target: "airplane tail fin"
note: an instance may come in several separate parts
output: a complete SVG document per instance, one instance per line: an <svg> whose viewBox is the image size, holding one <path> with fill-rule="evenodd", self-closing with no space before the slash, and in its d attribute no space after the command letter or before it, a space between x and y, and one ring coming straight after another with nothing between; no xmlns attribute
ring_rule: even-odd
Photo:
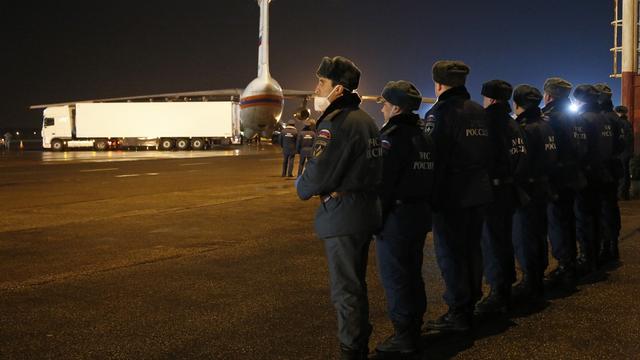
<svg viewBox="0 0 640 360"><path fill-rule="evenodd" d="M269 66L269 6L270 0L258 0L260 8L259 42L258 76L259 77L270 77Z"/></svg>

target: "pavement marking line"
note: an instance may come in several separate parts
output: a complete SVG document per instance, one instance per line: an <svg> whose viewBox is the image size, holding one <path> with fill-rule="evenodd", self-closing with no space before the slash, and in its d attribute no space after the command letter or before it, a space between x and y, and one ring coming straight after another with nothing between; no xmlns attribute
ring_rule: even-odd
<svg viewBox="0 0 640 360"><path fill-rule="evenodd" d="M154 208L139 209L100 217L86 218L81 219L77 218L71 220L42 225L35 223L24 224L23 226L15 227L6 227L0 218L0 233L12 231L21 231L33 229L41 229L65 225L86 223L96 221L112 220L140 216L164 215L173 213L184 212L210 207L235 203L243 201L248 201L263 198L265 197L258 195L256 196L245 196L215 200L181 207L163 208L158 209ZM99 201L109 201L107 200L96 200ZM277 192L273 194L280 195Z"/></svg>
<svg viewBox="0 0 640 360"><path fill-rule="evenodd" d="M171 255L165 255L153 256L147 259L140 259L131 263L117 264L96 269L88 269L77 272L67 272L56 274L42 276L17 282L0 282L0 290L5 291L18 291L35 287L77 279L87 278L91 276L140 266L151 265L162 262L174 260L188 257L201 256L213 252L218 251L222 248L234 245L238 243L226 242L228 243L213 244L203 247L188 248Z"/></svg>
<svg viewBox="0 0 640 360"><path fill-rule="evenodd" d="M136 177L142 176L139 174L126 174L124 175L117 175L114 177L119 178Z"/></svg>
<svg viewBox="0 0 640 360"><path fill-rule="evenodd" d="M90 172L94 172L111 171L117 170L120 168L103 168L101 169L96 169L80 170L80 172L86 172L84 173Z"/></svg>
<svg viewBox="0 0 640 360"><path fill-rule="evenodd" d="M194 166L203 165L207 165L210 163L201 162L203 163L191 163L183 164L179 164L179 166Z"/></svg>
<svg viewBox="0 0 640 360"><path fill-rule="evenodd" d="M160 174L158 173L146 173L143 175L150 176L156 176Z"/></svg>

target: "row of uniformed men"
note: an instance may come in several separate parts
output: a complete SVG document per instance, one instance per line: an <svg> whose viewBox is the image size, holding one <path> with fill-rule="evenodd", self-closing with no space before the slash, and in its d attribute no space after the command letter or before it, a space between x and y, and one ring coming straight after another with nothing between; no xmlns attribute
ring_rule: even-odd
<svg viewBox="0 0 640 360"><path fill-rule="evenodd" d="M426 294L421 272L426 234L433 229L436 258L446 285L444 297L450 311L426 325L429 329L459 331L469 329L474 311L481 313L504 311L515 279L514 251L524 275L514 292L522 300L538 299L542 296L544 271L547 265L546 250L547 209L553 253L561 263L553 278L570 281L576 260L575 228L580 242L580 263L586 272L595 269L599 254L617 257L614 229L619 229L619 216L602 216L617 205L610 195L615 183L614 166L621 130L611 115L601 115L602 105L610 106L610 94L605 87L579 86L573 96L583 104L579 118L568 115L570 84L561 79L550 79L545 85L545 94L525 84L513 91L516 119L510 117L511 86L502 80L490 81L483 86L484 107L472 101L464 85L470 68L458 61L440 61L433 64L432 75L438 100L423 121L415 113L423 99L414 85L405 81L389 82L380 96L385 123L380 131L369 115L359 108L360 98L352 91L358 88L360 70L344 57L324 58L317 72L315 109L321 111L311 160L295 184L300 199L321 198L315 221L316 234L324 241L330 276L331 298L338 314L338 334L343 359L366 359L371 330L365 277L370 243L375 233L378 267L395 333L375 348L379 358L419 355L420 335L426 308ZM484 273L493 291L480 302L484 257ZM538 105L544 98L546 103L544 116Z"/></svg>
<svg viewBox="0 0 640 360"><path fill-rule="evenodd" d="M295 120L289 120L285 128L283 128L278 137L278 143L282 149L283 159L282 172L281 176L293 177L293 171L295 156L297 154L299 155L298 176L300 176L305 166L307 160L312 154L313 144L315 140L315 134L310 125L305 124L304 128L300 131L297 130Z"/></svg>

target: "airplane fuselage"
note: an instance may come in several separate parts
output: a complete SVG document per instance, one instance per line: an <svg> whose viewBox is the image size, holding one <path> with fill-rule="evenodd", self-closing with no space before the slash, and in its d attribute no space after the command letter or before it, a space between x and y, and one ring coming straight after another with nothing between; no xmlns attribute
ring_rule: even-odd
<svg viewBox="0 0 640 360"><path fill-rule="evenodd" d="M282 88L275 79L272 78L269 71L269 4L271 0L257 0L260 8L259 42L258 57L258 77L251 82L245 89L240 99L240 118L242 122L245 138L250 138L257 134L265 136L270 136L276 124L280 119L283 109L284 101Z"/></svg>
<svg viewBox="0 0 640 360"><path fill-rule="evenodd" d="M240 99L240 116L244 131L245 138L250 138L257 134L268 137L273 132L275 124L280 120L282 114L284 98L282 89L278 82L269 76L262 76L255 79L245 88Z"/></svg>

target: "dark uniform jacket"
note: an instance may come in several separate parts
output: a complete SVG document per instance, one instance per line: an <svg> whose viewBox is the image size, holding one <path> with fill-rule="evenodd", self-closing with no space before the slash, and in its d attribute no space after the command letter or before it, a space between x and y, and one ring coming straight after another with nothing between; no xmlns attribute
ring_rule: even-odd
<svg viewBox="0 0 640 360"><path fill-rule="evenodd" d="M376 192L382 178L382 152L378 128L372 118L365 112L359 108L360 100L357 94L345 94L331 103L318 122L317 135L310 160L296 186L298 195L301 199L306 200L317 195L321 196L321 203L316 213L316 231L319 237L323 238L373 232L379 228L381 221L380 201Z"/></svg>
<svg viewBox="0 0 640 360"><path fill-rule="evenodd" d="M514 175L516 170L526 159L527 150L525 144L524 136L520 127L514 119L510 116L511 108L507 102L498 102L486 108L489 132L489 138L491 143L493 163L489 166L489 173L493 187L495 202L503 207L512 208L516 206L517 200L514 184Z"/></svg>
<svg viewBox="0 0 640 360"><path fill-rule="evenodd" d="M425 124L425 132L432 136L435 146L436 162L435 169L433 206L434 210L467 208L486 204L492 201L492 191L488 171L492 153L485 111L480 105L470 100L470 96L467 89L463 86L449 89L439 96L438 100L426 115Z"/></svg>
<svg viewBox="0 0 640 360"><path fill-rule="evenodd" d="M556 164L554 173L550 174L551 182L556 189L565 188L570 188L576 190L580 190L586 186L586 181L580 165L587 153L588 145L583 121L580 117L570 113L570 100L567 98L549 102L542 110L543 114L554 132L558 159Z"/></svg>
<svg viewBox="0 0 640 360"><path fill-rule="evenodd" d="M611 125L613 136L613 155L608 164L610 172L615 179L621 179L624 175L624 170L621 159L622 155L625 151L626 144L625 137L626 137L625 130L625 125L622 119L614 112L613 104L610 99L601 105L602 113Z"/></svg>
<svg viewBox="0 0 640 360"><path fill-rule="evenodd" d="M308 130L303 130L298 134L297 145L297 153L304 157L308 157L312 155L313 151L313 146L316 136L314 131Z"/></svg>
<svg viewBox="0 0 640 360"><path fill-rule="evenodd" d="M285 155L296 155L296 145L298 134L297 130L293 125L289 125L284 128L280 134L279 142Z"/></svg>
<svg viewBox="0 0 640 360"><path fill-rule="evenodd" d="M434 162L433 143L428 135L425 135L419 125L420 118L417 114L407 113L397 115L391 118L380 131L383 153L383 175L380 191L383 213L383 219L397 205L405 203L428 202L432 194Z"/></svg>
<svg viewBox="0 0 640 360"><path fill-rule="evenodd" d="M596 103L587 103L582 106L580 116L585 125L585 131L587 135L588 147L588 152L584 166L586 175L589 182L593 184L608 183L612 182L614 178L608 165L611 160L614 156L614 135L610 120L601 113L600 105Z"/></svg>
<svg viewBox="0 0 640 360"><path fill-rule="evenodd" d="M627 115L621 115L620 118L624 129L625 147L623 152L622 157L627 159L632 157L634 153L634 135L633 128L631 123L628 119Z"/></svg>
<svg viewBox="0 0 640 360"><path fill-rule="evenodd" d="M557 160L557 146L555 140L555 135L550 125L542 117L542 113L539 107L535 107L526 110L515 119L523 130L527 151L526 161L519 166L515 174L516 182L526 191L530 198L540 201L552 200L553 194L549 186L549 175L554 173Z"/></svg>

